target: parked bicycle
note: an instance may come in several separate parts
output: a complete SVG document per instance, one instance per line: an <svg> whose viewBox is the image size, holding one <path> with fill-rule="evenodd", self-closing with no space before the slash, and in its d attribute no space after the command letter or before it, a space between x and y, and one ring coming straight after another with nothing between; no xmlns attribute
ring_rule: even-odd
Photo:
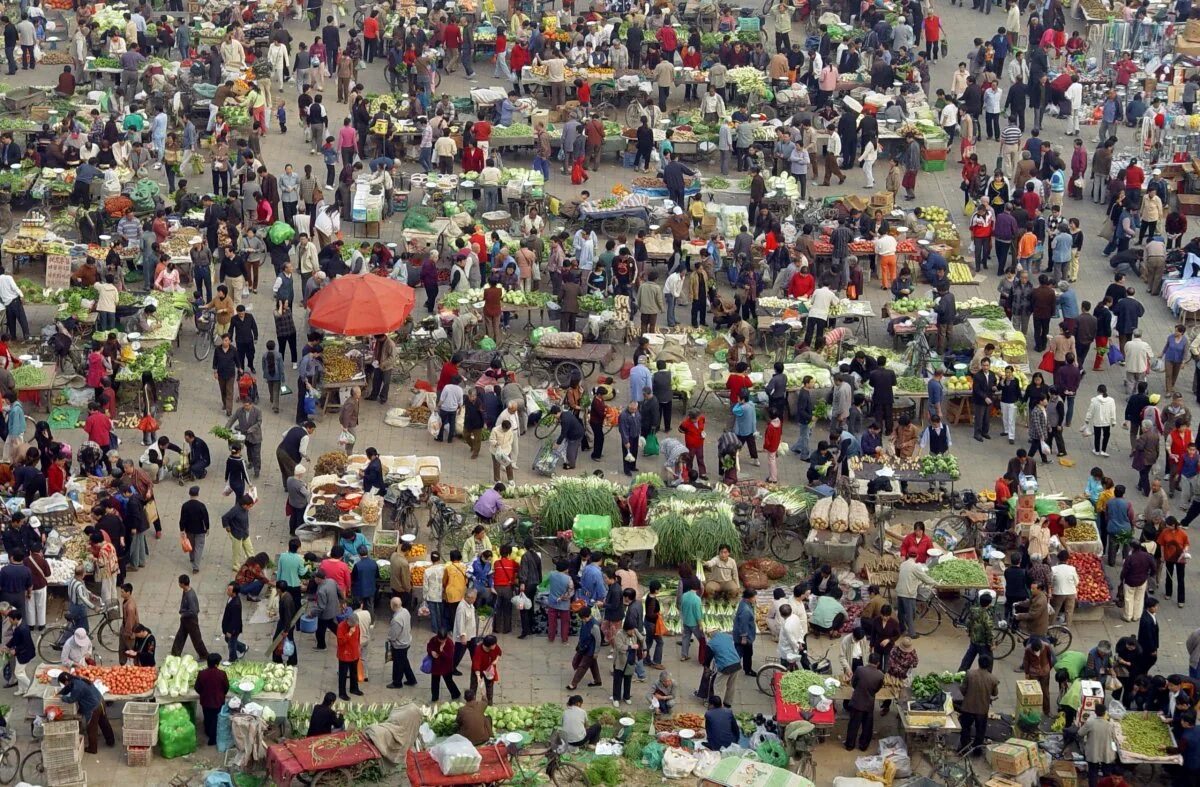
<svg viewBox="0 0 1200 787"><path fill-rule="evenodd" d="M757 671L755 678L757 687L762 694L774 697L774 675L804 669L822 675L830 675L832 671L832 663L828 656L831 644L819 658L812 659L806 646L800 653L798 659L787 662L775 655L768 656L766 661Z"/></svg>
<svg viewBox="0 0 1200 787"><path fill-rule="evenodd" d="M980 776L976 774L974 763L983 752L984 746L972 746L960 751L950 741L948 732L939 731L934 733L932 745L924 751L926 763L929 767L928 776L940 783L960 787L983 787L984 783Z"/></svg>
<svg viewBox="0 0 1200 787"><path fill-rule="evenodd" d="M120 641L121 611L118 605L107 606L102 603L97 609L88 611L87 628L93 641L110 653L117 653ZM74 623L64 622L47 626L38 639L38 653L43 662L56 662L60 660L62 646L77 627ZM94 655L99 659L100 654L94 650Z"/></svg>
<svg viewBox="0 0 1200 787"><path fill-rule="evenodd" d="M508 751L515 774L514 783L527 784L542 783L545 779L557 787L583 787L588 784L583 771L576 765L566 761L563 756L569 748L557 731L552 734L547 745L526 747L521 744L508 744ZM544 762L534 762L544 757Z"/></svg>
<svg viewBox="0 0 1200 787"><path fill-rule="evenodd" d="M198 309L193 316L194 321L197 332L193 345L193 350L196 360L201 361L205 360L212 351L215 341L216 316L212 309Z"/></svg>

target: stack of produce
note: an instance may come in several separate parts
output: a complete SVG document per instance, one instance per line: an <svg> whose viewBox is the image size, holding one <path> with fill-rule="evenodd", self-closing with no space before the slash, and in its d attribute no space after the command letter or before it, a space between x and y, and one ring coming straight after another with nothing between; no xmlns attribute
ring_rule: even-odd
<svg viewBox="0 0 1200 787"><path fill-rule="evenodd" d="M1121 720L1120 724L1123 749L1144 757L1161 757L1166 754L1165 749L1176 745L1170 728L1157 714L1150 712L1129 712Z"/></svg>
<svg viewBox="0 0 1200 787"><path fill-rule="evenodd" d="M539 512L544 532L555 533L570 530L577 514L608 516L612 522L621 522L621 517L614 495L621 495L622 489L608 481L593 476L573 477L563 477L556 478L543 488Z"/></svg>
<svg viewBox="0 0 1200 787"><path fill-rule="evenodd" d="M940 454L938 455L927 455L920 458L920 472L924 476L948 475L952 480L961 477L956 457L951 454Z"/></svg>
<svg viewBox="0 0 1200 787"><path fill-rule="evenodd" d="M779 688L780 695L785 702L805 708L811 708L811 699L808 689L813 686L824 686L825 678L815 672L803 669L786 673L781 680Z"/></svg>
<svg viewBox="0 0 1200 787"><path fill-rule="evenodd" d="M676 497L662 498L652 506L648 516L650 525L658 534L659 539L654 556L660 565L690 564L697 560L707 560L715 556L721 543L732 546L735 554L740 552L741 535L733 520L733 508L725 499L695 495L684 498Z"/></svg>
<svg viewBox="0 0 1200 787"><path fill-rule="evenodd" d="M929 575L935 584L951 587L988 587L989 581L986 572L981 564L977 560L957 559L943 559L929 570Z"/></svg>
<svg viewBox="0 0 1200 787"><path fill-rule="evenodd" d="M1068 563L1076 568L1079 578L1077 590L1077 601L1083 604L1102 604L1111 601L1111 594L1099 555L1077 552L1071 552L1068 558Z"/></svg>
<svg viewBox="0 0 1200 787"><path fill-rule="evenodd" d="M106 666L89 665L73 667L69 672L93 682L101 681L106 687L108 696L132 696L148 694L154 690L157 676L157 669L153 667L142 667L131 665ZM48 684L53 682L47 670L39 669L35 677L39 683Z"/></svg>

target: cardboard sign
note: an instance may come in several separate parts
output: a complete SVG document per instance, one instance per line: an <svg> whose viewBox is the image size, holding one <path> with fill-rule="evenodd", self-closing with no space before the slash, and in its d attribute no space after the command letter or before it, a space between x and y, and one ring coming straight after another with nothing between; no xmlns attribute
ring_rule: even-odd
<svg viewBox="0 0 1200 787"><path fill-rule="evenodd" d="M46 256L46 267L45 284L48 289L57 290L65 289L70 286L70 280L72 269L70 257L66 255L51 254Z"/></svg>

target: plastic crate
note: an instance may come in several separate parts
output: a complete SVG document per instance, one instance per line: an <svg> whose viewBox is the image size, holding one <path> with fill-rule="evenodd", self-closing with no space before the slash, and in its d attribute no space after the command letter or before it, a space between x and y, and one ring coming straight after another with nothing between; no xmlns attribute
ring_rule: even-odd
<svg viewBox="0 0 1200 787"><path fill-rule="evenodd" d="M47 722L43 724L43 751L51 750L56 751L68 749L74 746L76 737L80 737L80 726L77 720Z"/></svg>
<svg viewBox="0 0 1200 787"><path fill-rule="evenodd" d="M946 170L946 160L923 160L921 167L922 171L927 172L942 172Z"/></svg>
<svg viewBox="0 0 1200 787"><path fill-rule="evenodd" d="M128 747L151 747L157 744L158 740L158 728L151 730L145 730L124 728L122 732L122 744Z"/></svg>
<svg viewBox="0 0 1200 787"><path fill-rule="evenodd" d="M46 784L51 787L67 784L77 784L85 781L85 777L82 762L77 762L60 765L54 765L44 764Z"/></svg>
<svg viewBox="0 0 1200 787"><path fill-rule="evenodd" d="M400 541L400 534L398 531L386 530L378 530L372 540L372 557L379 559L389 559L398 548Z"/></svg>
<svg viewBox="0 0 1200 787"><path fill-rule="evenodd" d="M157 730L158 724L158 710L159 706L157 702L131 702L126 703L122 711L122 723L124 731L139 730Z"/></svg>
<svg viewBox="0 0 1200 787"><path fill-rule="evenodd" d="M128 746L126 750L127 765L131 767L148 767L152 761L153 755L153 751L152 747L144 746Z"/></svg>

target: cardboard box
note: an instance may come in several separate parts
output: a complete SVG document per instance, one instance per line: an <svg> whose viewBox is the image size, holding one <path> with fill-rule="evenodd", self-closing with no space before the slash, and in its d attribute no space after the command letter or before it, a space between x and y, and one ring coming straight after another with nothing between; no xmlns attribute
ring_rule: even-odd
<svg viewBox="0 0 1200 787"><path fill-rule="evenodd" d="M1038 771L1034 768L1030 768L1021 773L1004 777L995 775L992 779L985 783L985 787L1038 787L1040 781Z"/></svg>
<svg viewBox="0 0 1200 787"><path fill-rule="evenodd" d="M996 776L985 783L985 787L1021 787L1020 783L1004 777Z"/></svg>
<svg viewBox="0 0 1200 787"><path fill-rule="evenodd" d="M996 744L989 747L988 752L988 759L994 771L1001 774L1015 776L1031 768L1032 764L1027 749L1007 742L1002 744Z"/></svg>
<svg viewBox="0 0 1200 787"><path fill-rule="evenodd" d="M1052 763L1050 773L1057 780L1060 787L1078 787L1079 783L1079 774L1078 770L1073 763L1061 760L1057 760Z"/></svg>
<svg viewBox="0 0 1200 787"><path fill-rule="evenodd" d="M1043 697L1040 683L1035 680L1018 680L1016 683L1017 694L1016 703L1018 715L1023 708L1032 708L1040 710L1043 704Z"/></svg>
<svg viewBox="0 0 1200 787"><path fill-rule="evenodd" d="M894 195L889 191L881 191L873 194L870 201L870 205L872 209L878 209L882 210L886 213L891 211L894 206Z"/></svg>

